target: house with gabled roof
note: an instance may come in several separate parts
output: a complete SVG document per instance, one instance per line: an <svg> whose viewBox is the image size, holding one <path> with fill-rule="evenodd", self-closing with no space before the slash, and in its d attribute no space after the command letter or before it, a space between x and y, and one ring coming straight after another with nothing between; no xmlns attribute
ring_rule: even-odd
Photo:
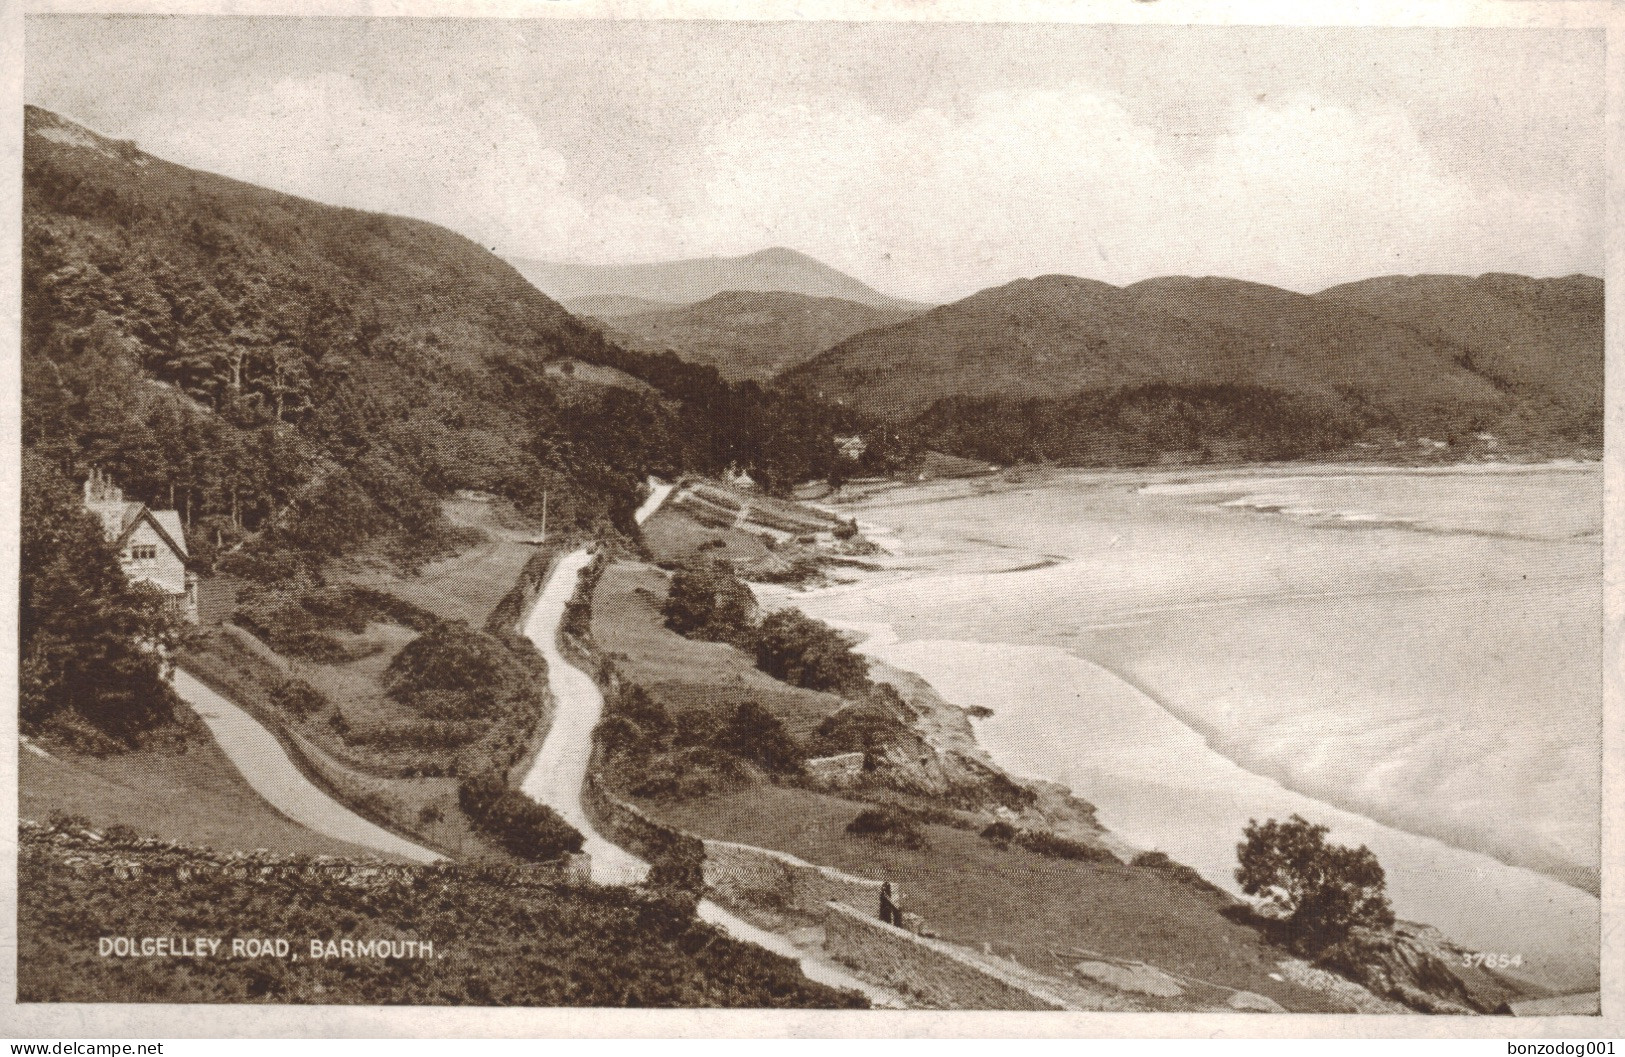
<svg viewBox="0 0 1625 1057"><path fill-rule="evenodd" d="M100 519L106 539L116 548L121 567L129 581L151 583L170 597L173 610L193 622L197 622L197 578L187 570L188 557L183 524L179 512L172 510L153 510L144 503L125 499L121 488L98 470L93 470L84 487L85 508Z"/></svg>

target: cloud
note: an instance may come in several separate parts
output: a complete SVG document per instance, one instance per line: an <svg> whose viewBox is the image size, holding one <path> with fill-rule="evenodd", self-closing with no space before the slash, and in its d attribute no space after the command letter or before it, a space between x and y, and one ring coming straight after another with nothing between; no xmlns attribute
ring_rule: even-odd
<svg viewBox="0 0 1625 1057"><path fill-rule="evenodd" d="M900 294L945 299L1023 275L1065 271L1119 283L1167 273L1224 274L1307 290L1379 272L1503 268L1550 273L1594 253L1602 196L1577 194L1563 184L1514 194L1490 166L1480 173L1445 164L1399 102L1345 104L1308 94L1245 97L1177 134L1136 117L1121 97L1080 84L983 92L960 106L881 113L854 95L770 99L694 127L677 146L640 155L635 134L584 145L545 105L528 109L510 95L479 93L442 80L432 93L380 102L354 77L320 74L284 78L221 109L168 119L136 132L144 146L170 158L323 201L422 217L517 255L595 261L651 260L792 245ZM583 151L614 151L615 194L587 174L605 172L606 158Z"/></svg>
<svg viewBox="0 0 1625 1057"><path fill-rule="evenodd" d="M355 78L335 73L283 79L227 108L200 111L177 120L171 114L136 133L144 147L174 160L328 203L408 215L440 223L483 241L549 243L591 221L584 205L563 191L570 168L564 156L544 141L540 127L517 108L497 98L448 91L405 106L375 103Z"/></svg>

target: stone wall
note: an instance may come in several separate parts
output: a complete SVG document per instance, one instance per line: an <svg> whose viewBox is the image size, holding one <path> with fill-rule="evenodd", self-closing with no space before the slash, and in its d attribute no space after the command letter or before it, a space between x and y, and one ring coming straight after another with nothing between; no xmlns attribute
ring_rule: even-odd
<svg viewBox="0 0 1625 1057"><path fill-rule="evenodd" d="M924 1007L946 1009L1050 1010L1071 1008L1065 1000L980 960L950 944L917 936L839 903L829 903L824 920L825 950L831 957Z"/></svg>
<svg viewBox="0 0 1625 1057"><path fill-rule="evenodd" d="M845 789L855 784L862 779L865 757L863 752L852 752L832 756L807 759L804 763L805 772L811 784L821 789Z"/></svg>
<svg viewBox="0 0 1625 1057"><path fill-rule="evenodd" d="M357 887L380 888L402 885L415 886L451 877L506 887L552 887L591 883L591 858L585 854L572 854L553 862L517 865L435 863L418 864L316 856L283 856L261 851L224 853L147 838L123 838L77 827L44 826L23 819L19 824L20 845L26 853L51 855L79 874L106 872L120 879L141 876L161 876L182 883L195 879L223 877L242 879L330 881Z"/></svg>
<svg viewBox="0 0 1625 1057"><path fill-rule="evenodd" d="M716 840L705 840L704 877L707 889L723 903L745 904L822 919L832 901L878 914L880 881L857 877L832 868L816 865L777 851Z"/></svg>

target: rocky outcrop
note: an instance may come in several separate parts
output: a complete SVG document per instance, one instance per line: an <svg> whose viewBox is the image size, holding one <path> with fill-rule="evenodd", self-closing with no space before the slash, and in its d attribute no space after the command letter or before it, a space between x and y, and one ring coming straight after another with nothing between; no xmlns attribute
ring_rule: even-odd
<svg viewBox="0 0 1625 1057"><path fill-rule="evenodd" d="M1451 943L1434 927L1401 922L1386 930L1357 929L1342 943L1322 953L1316 962L1357 982L1375 994L1421 1012L1456 1015L1489 1012L1505 999L1502 991L1490 996L1478 996L1452 967L1462 964L1463 949Z"/></svg>

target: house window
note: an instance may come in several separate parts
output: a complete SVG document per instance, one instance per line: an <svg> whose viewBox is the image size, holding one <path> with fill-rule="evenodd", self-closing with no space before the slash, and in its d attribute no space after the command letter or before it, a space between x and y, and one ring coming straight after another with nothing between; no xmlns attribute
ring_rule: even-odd
<svg viewBox="0 0 1625 1057"><path fill-rule="evenodd" d="M157 559L157 549L156 545L135 545L131 549L133 559L139 561L148 561Z"/></svg>

